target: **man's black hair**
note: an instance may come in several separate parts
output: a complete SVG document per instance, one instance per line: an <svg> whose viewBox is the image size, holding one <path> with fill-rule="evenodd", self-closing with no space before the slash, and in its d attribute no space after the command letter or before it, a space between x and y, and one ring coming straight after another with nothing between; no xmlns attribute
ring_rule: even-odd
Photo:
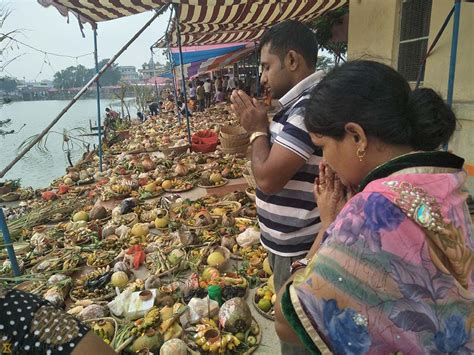
<svg viewBox="0 0 474 355"><path fill-rule="evenodd" d="M311 68L315 68L316 66L318 50L318 44L314 33L307 26L300 22L295 20L286 20L266 30L260 41L259 49L268 44L270 45L270 52L279 56L282 63L288 51L293 50L303 56L307 64Z"/></svg>

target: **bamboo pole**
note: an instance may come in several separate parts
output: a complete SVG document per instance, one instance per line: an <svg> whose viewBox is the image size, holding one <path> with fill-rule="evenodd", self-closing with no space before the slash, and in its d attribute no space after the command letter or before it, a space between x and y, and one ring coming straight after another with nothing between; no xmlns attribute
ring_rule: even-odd
<svg viewBox="0 0 474 355"><path fill-rule="evenodd" d="M103 74L115 61L150 25L156 18L166 11L168 4L158 9L151 19L113 56L100 70L73 98L52 122L31 142L0 172L0 178L4 177L7 172L20 160L22 159L24 155L36 145L75 103L89 88L94 82L100 78Z"/></svg>

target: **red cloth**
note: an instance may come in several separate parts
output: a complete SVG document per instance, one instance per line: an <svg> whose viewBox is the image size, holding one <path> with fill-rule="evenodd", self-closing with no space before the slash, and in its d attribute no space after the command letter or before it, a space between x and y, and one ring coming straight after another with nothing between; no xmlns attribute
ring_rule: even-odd
<svg viewBox="0 0 474 355"><path fill-rule="evenodd" d="M127 250L127 254L132 255L133 255L133 263L134 269L138 269L140 266L145 260L145 253L143 249L142 249L140 245L135 245L133 246Z"/></svg>

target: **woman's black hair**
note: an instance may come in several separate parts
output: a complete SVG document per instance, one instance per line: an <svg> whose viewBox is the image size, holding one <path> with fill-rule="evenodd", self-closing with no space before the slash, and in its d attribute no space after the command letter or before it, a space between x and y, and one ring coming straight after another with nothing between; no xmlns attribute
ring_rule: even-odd
<svg viewBox="0 0 474 355"><path fill-rule="evenodd" d="M345 125L350 122L359 124L368 136L374 137L387 144L411 146L414 150L435 150L448 142L456 127L456 118L453 112L436 92L427 88L412 90L403 76L389 66L373 61L359 60L346 63L332 70L313 90L308 104L306 108L305 121L308 131L342 140L346 132Z"/></svg>

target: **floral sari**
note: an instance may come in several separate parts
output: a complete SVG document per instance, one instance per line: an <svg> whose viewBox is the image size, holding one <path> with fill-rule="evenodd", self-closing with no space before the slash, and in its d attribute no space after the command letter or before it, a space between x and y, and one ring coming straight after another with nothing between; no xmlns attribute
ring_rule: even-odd
<svg viewBox="0 0 474 355"><path fill-rule="evenodd" d="M467 195L464 189L466 174L462 171L463 159L442 151L409 154L395 159L374 170L361 184L360 192L349 201L327 231L322 245L304 271L298 274L281 299L283 314L306 347L316 353L355 354L438 354L442 353L461 354L474 354L474 282L473 269L474 259L471 221L465 201Z"/></svg>

